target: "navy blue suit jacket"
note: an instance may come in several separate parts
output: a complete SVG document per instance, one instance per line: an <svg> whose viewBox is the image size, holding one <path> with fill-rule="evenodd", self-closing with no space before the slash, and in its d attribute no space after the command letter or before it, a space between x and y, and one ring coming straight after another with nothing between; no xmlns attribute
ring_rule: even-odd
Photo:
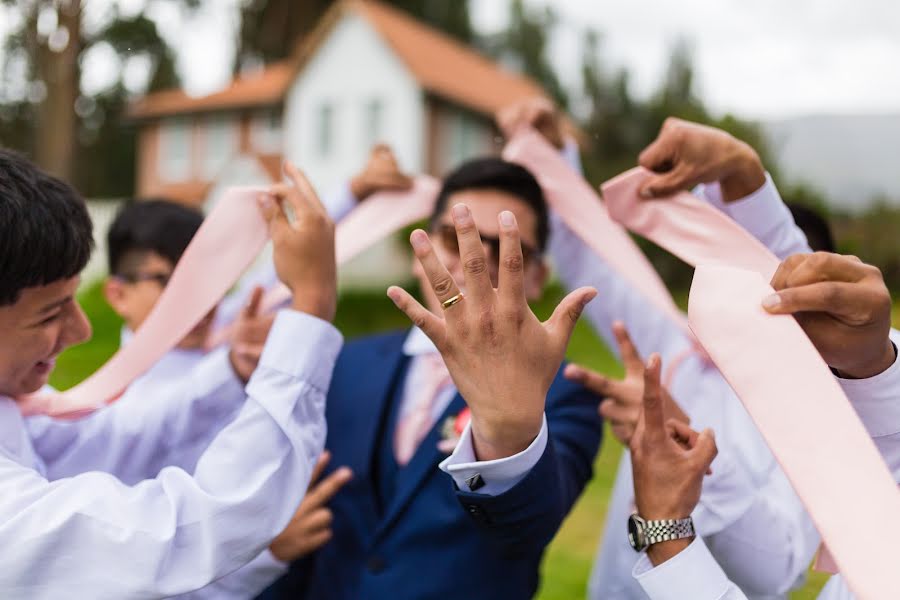
<svg viewBox="0 0 900 600"><path fill-rule="evenodd" d="M380 500L374 468L392 403L397 401L409 360L402 351L407 331L349 341L338 359L327 400L328 448L332 454L329 470L345 465L353 470L355 478L336 495L330 506L334 514L332 540L312 556L293 564L289 573L260 597L270 599L346 600L451 598L522 599L533 597L539 582L539 566L544 551L592 474L592 465L601 440L602 424L597 412L599 398L558 374L549 391L546 404L549 438L546 450L534 468L513 488L496 497L457 489L452 479L437 466L446 456L437 449L442 422L466 407L458 393L407 466L399 472L393 492L385 503Z"/></svg>

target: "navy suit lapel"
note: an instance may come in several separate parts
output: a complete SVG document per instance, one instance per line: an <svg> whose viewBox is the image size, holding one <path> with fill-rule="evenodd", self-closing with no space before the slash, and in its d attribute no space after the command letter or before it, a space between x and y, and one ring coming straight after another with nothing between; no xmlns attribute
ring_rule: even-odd
<svg viewBox="0 0 900 600"><path fill-rule="evenodd" d="M383 433L381 426L385 412L385 405L392 399L395 380L402 372L408 358L401 352L406 335L399 335L387 339L379 344L373 344L367 356L355 364L355 372L346 376L353 377L358 391L352 395L353 406L348 408L353 414L347 424L353 424L352 428L344 429L340 422L335 423L329 422L330 433L341 438L355 440L362 451L355 455L362 458L362 464L355 465L354 471L357 477L370 477L373 464L372 458L377 452L378 437Z"/></svg>
<svg viewBox="0 0 900 600"><path fill-rule="evenodd" d="M441 432L444 421L451 416L455 416L465 408L466 404L460 394L456 393L453 399L421 443L419 447L407 466L399 471L395 491L375 534L376 540L385 533L400 516L426 479L438 470L438 464L448 456L438 449L438 443L441 439ZM447 478L446 485L453 486L449 476L442 474L440 475Z"/></svg>

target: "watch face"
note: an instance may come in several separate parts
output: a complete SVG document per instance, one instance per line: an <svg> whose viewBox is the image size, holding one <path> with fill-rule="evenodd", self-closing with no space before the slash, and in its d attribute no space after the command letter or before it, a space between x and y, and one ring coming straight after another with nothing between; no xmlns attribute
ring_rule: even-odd
<svg viewBox="0 0 900 600"><path fill-rule="evenodd" d="M631 545L636 552L641 552L647 548L644 527L644 521L636 514L632 514L628 520L628 538Z"/></svg>

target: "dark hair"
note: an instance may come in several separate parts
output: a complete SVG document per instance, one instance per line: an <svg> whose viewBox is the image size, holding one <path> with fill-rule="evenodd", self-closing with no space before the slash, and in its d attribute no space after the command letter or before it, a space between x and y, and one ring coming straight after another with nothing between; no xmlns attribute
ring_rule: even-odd
<svg viewBox="0 0 900 600"><path fill-rule="evenodd" d="M176 264L203 222L203 215L198 211L177 203L160 199L133 200L122 208L111 225L107 235L109 269L111 274L119 274L129 256L138 253L154 252Z"/></svg>
<svg viewBox="0 0 900 600"><path fill-rule="evenodd" d="M535 211L537 218L537 239L538 249L543 251L546 247L549 234L548 207L541 187L531 172L519 165L505 161L499 158L492 157L476 159L466 162L446 176L439 194L430 220L433 227L446 208L450 197L457 192L476 189L495 189L505 192L522 200Z"/></svg>
<svg viewBox="0 0 900 600"><path fill-rule="evenodd" d="M810 247L813 251L821 251L834 253L836 250L836 245L829 225L827 221L820 213L813 209L803 205L787 203L787 205L793 216L795 223L803 232L806 236Z"/></svg>
<svg viewBox="0 0 900 600"><path fill-rule="evenodd" d="M22 156L11 151L0 149L0 306L13 304L18 301L21 291L27 288L45 285L78 275L88 262L93 247L92 224L84 201L74 189L65 183L45 173Z"/></svg>

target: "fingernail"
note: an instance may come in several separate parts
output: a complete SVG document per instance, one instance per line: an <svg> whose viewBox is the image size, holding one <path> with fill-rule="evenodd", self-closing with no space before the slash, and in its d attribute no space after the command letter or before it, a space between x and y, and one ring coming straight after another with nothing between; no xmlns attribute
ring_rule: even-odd
<svg viewBox="0 0 900 600"><path fill-rule="evenodd" d="M647 199L652 199L653 197L653 193L650 188L642 188L639 193L642 198Z"/></svg>
<svg viewBox="0 0 900 600"><path fill-rule="evenodd" d="M470 215L468 207L464 204L459 203L453 206L452 210L452 214L455 221L459 222L465 219Z"/></svg>
<svg viewBox="0 0 900 600"><path fill-rule="evenodd" d="M428 240L427 236L424 231L420 230L416 230L412 232L410 239L413 248L417 250L423 250L427 249L428 244Z"/></svg>
<svg viewBox="0 0 900 600"><path fill-rule="evenodd" d="M399 296L399 292L398 288L392 286L388 288L387 292L387 296L396 304L398 300Z"/></svg>
<svg viewBox="0 0 900 600"><path fill-rule="evenodd" d="M260 194L262 195L257 196L257 202L262 208L267 209L272 205L272 201L270 196L264 194Z"/></svg>
<svg viewBox="0 0 900 600"><path fill-rule="evenodd" d="M512 212L508 211L502 211L499 216L500 224L505 228L513 228L516 222L515 218Z"/></svg>
<svg viewBox="0 0 900 600"><path fill-rule="evenodd" d="M352 470L348 467L345 466L338 469L339 476L342 478L346 478L347 479L352 478L353 474Z"/></svg>
<svg viewBox="0 0 900 600"><path fill-rule="evenodd" d="M762 299L762 306L767 309L773 309L778 307L781 303L781 299L780 295L776 294L771 294Z"/></svg>
<svg viewBox="0 0 900 600"><path fill-rule="evenodd" d="M582 369L574 365L568 365L564 373L565 377L577 379L581 377L583 373Z"/></svg>

